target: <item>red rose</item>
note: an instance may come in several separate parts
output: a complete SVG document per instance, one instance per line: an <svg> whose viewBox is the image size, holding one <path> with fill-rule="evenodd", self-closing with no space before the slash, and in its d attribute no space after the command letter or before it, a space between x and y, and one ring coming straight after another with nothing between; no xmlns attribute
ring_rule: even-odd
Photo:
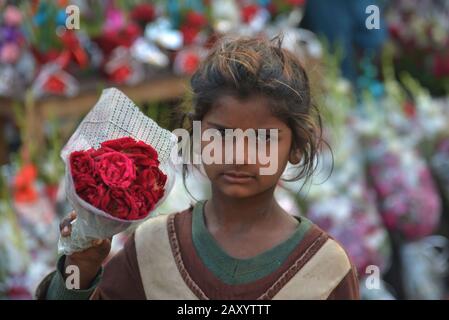
<svg viewBox="0 0 449 320"><path fill-rule="evenodd" d="M180 30L183 35L183 41L184 45L188 45L192 44L195 40L200 30L199 28L187 25L184 25L180 27Z"/></svg>
<svg viewBox="0 0 449 320"><path fill-rule="evenodd" d="M101 143L101 147L103 148L107 148L105 147L118 151L122 151L125 145L131 143L135 143L135 141L133 138L129 137L125 137L121 138L105 141Z"/></svg>
<svg viewBox="0 0 449 320"><path fill-rule="evenodd" d="M193 27L200 28L201 28L207 25L207 20L204 15L198 12L194 11L189 11L186 16L186 24Z"/></svg>
<svg viewBox="0 0 449 320"><path fill-rule="evenodd" d="M156 204L164 195L165 191L164 187L166 183L167 177L160 169L156 167L152 167L142 171L139 175L137 182L137 184L144 187L148 192L146 196L150 197L153 204Z"/></svg>
<svg viewBox="0 0 449 320"><path fill-rule="evenodd" d="M79 64L81 68L85 68L88 64L88 57L86 52L80 42L75 32L67 29L61 36L61 42L63 43L64 47L67 51L68 55L67 57L68 61L64 62L63 66L67 66L69 64L70 60L75 61Z"/></svg>
<svg viewBox="0 0 449 320"><path fill-rule="evenodd" d="M164 188L158 187L159 188L154 188L150 193L151 197L155 204L156 203L164 196L165 190Z"/></svg>
<svg viewBox="0 0 449 320"><path fill-rule="evenodd" d="M104 183L110 187L121 188L128 188L135 179L136 177L135 166L131 159L122 153L113 151L114 152L109 152L97 157L96 162L96 169L104 182Z"/></svg>
<svg viewBox="0 0 449 320"><path fill-rule="evenodd" d="M155 167L151 167L142 171L139 175L137 181L138 184L147 187L151 187L151 190L160 189L162 189L165 185L167 178L167 177L159 168Z"/></svg>
<svg viewBox="0 0 449 320"><path fill-rule="evenodd" d="M124 143L123 146L122 152L123 152L127 154L142 154L156 160L158 159L158 155L156 150L149 145L141 141L136 141L138 142L128 143Z"/></svg>
<svg viewBox="0 0 449 320"><path fill-rule="evenodd" d="M128 157L134 162L135 166L142 168L151 167L155 166L156 168L159 164L159 161L154 159L152 159L147 156L143 154L127 154Z"/></svg>
<svg viewBox="0 0 449 320"><path fill-rule="evenodd" d="M164 195L167 176L158 168L159 164L157 151L142 141L137 141L129 137L117 139L103 142L98 150L92 149L85 151L73 152L70 156L71 170L76 192L80 198L111 215L122 219L133 220L145 218L150 211L154 209L155 205Z"/></svg>
<svg viewBox="0 0 449 320"><path fill-rule="evenodd" d="M440 54L438 54L434 57L433 62L433 73L437 78L441 78L449 75L449 55L447 56L446 57Z"/></svg>
<svg viewBox="0 0 449 320"><path fill-rule="evenodd" d="M147 216L150 211L154 209L155 203L158 201L154 201L154 198L152 194L146 189L143 186L137 185L131 187L133 201L137 209L137 215L138 215L136 219L141 219Z"/></svg>
<svg viewBox="0 0 449 320"><path fill-rule="evenodd" d="M97 182L93 176L89 174L76 174L74 175L73 176L73 180L76 192L80 193L84 192L85 189L95 185Z"/></svg>
<svg viewBox="0 0 449 320"><path fill-rule="evenodd" d="M191 75L195 72L198 67L200 63L200 58L195 54L189 54L185 57L184 61L184 65L183 68L185 73Z"/></svg>
<svg viewBox="0 0 449 320"><path fill-rule="evenodd" d="M116 36L116 32L110 31L111 30L106 30L99 36L93 39L93 40L100 48L106 57L110 55L110 54L119 44L117 43Z"/></svg>
<svg viewBox="0 0 449 320"><path fill-rule="evenodd" d="M95 183L97 184L87 184L83 186L83 189L79 190L77 188L77 193L81 198L95 207L99 209L101 209L101 202L103 199L106 193L107 188L104 184L100 183Z"/></svg>
<svg viewBox="0 0 449 320"><path fill-rule="evenodd" d="M154 20L155 16L155 10L153 6L149 4L144 3L142 4L136 5L131 12L130 17L131 15L131 19L139 22L146 23L150 22L150 21Z"/></svg>
<svg viewBox="0 0 449 320"><path fill-rule="evenodd" d="M32 46L31 51L39 64L42 65L47 63L48 62L56 60L60 54L60 50L54 49L48 49L50 50L44 52L37 48Z"/></svg>
<svg viewBox="0 0 449 320"><path fill-rule="evenodd" d="M100 205L100 209L116 217L121 219L134 220L138 218L138 210L135 204L135 200L133 199L128 191L123 189L111 189L106 191L104 196L101 201Z"/></svg>
<svg viewBox="0 0 449 320"><path fill-rule="evenodd" d="M124 46L129 48L141 34L142 32L140 28L137 24L133 23L130 23L126 25L126 27L122 30L121 30L119 34L118 33L120 43Z"/></svg>
<svg viewBox="0 0 449 320"><path fill-rule="evenodd" d="M131 66L127 65L122 65L114 70L109 76L108 79L113 82L121 84L127 81L132 73L132 69Z"/></svg>
<svg viewBox="0 0 449 320"><path fill-rule="evenodd" d="M106 153L110 152L114 152L115 150L111 148L105 147L100 147L100 148L96 150L94 149L90 149L86 151L89 153L89 154L94 160L100 156Z"/></svg>
<svg viewBox="0 0 449 320"><path fill-rule="evenodd" d="M44 90L50 93L54 94L58 94L63 93L66 87L64 82L56 75L51 75L44 84Z"/></svg>
<svg viewBox="0 0 449 320"><path fill-rule="evenodd" d="M158 166L159 164L157 151L149 145L141 141L135 141L133 138L127 137L121 138L104 142L101 144L102 148L107 148L115 150L124 153L135 162L136 165L141 166Z"/></svg>
<svg viewBox="0 0 449 320"><path fill-rule="evenodd" d="M252 5L248 5L242 8L242 20L246 23L250 22L254 17L259 9L259 6L255 4L250 4Z"/></svg>
<svg viewBox="0 0 449 320"><path fill-rule="evenodd" d="M151 147L142 142L138 142L134 147L128 148L123 151L130 159L132 159L136 166L143 167L155 167L159 166L158 156L156 151Z"/></svg>
<svg viewBox="0 0 449 320"><path fill-rule="evenodd" d="M95 164L94 161L90 155L90 151L76 151L71 153L70 158L70 166L72 174L73 175L83 174L92 175L93 177L94 168Z"/></svg>
<svg viewBox="0 0 449 320"><path fill-rule="evenodd" d="M117 151L127 153L127 154L132 153L141 153L146 155L157 160L158 156L157 151L149 145L141 141L137 141L132 138L128 137L123 137L125 138L120 138L103 142L100 146L110 148Z"/></svg>

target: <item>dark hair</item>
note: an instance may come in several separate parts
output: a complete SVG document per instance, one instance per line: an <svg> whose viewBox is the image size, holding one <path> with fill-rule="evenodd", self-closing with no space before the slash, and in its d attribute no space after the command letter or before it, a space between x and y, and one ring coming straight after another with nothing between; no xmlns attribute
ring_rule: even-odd
<svg viewBox="0 0 449 320"><path fill-rule="evenodd" d="M300 61L293 53L282 47L282 37L277 37L271 40L267 39L239 37L240 38L226 38L216 43L194 74L191 79L193 112L189 116L190 125L193 120L201 120L210 109L218 97L229 94L243 99L253 94L263 94L269 99L273 114L285 122L293 132L293 148L299 149L301 156L301 163L298 174L290 180L297 180L310 177L316 167L316 156L320 149L323 142L321 117L318 108L312 103L308 77Z"/></svg>

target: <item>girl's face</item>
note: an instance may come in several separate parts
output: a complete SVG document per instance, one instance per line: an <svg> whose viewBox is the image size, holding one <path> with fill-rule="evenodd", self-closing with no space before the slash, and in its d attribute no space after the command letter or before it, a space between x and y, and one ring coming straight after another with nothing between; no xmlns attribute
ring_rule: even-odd
<svg viewBox="0 0 449 320"><path fill-rule="evenodd" d="M290 128L278 118L272 115L268 99L262 95L253 95L243 101L231 95L224 95L219 98L203 118L201 125L202 133L208 129L217 129L223 137L221 145L223 158L222 164L204 164L204 169L211 182L214 189L230 197L241 198L253 196L275 187L283 172L289 160L295 163L292 153L292 133ZM269 167L270 163L262 162L256 149L256 157L250 158L249 153L251 146L248 138L239 141L244 144L243 154L235 154L240 151L235 146L237 140L234 138L233 155L233 164L225 164L224 160L227 149L225 149L224 129L240 129L244 131L251 128L257 133L259 129L268 129L263 131L269 134L271 129L277 130L277 147L267 136L266 143L260 136L257 140L257 149L259 149L261 141L265 143L266 149L263 154L273 161L277 161L276 167L273 174L262 174L260 169ZM211 142L203 141L201 145L202 151ZM236 164L236 156L240 156L243 160L242 164Z"/></svg>

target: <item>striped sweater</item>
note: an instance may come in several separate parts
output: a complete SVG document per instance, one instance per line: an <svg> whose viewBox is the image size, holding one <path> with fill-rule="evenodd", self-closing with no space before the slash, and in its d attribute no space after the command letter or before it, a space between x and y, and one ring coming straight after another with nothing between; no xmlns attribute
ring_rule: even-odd
<svg viewBox="0 0 449 320"><path fill-rule="evenodd" d="M204 259L204 250L198 251L192 226L195 222L195 210L190 209L182 212L150 219L141 225L127 242L122 250L107 263L90 290L76 290L71 299L207 299L224 299L245 300L268 299L359 299L359 294L356 272L343 248L333 239L315 225L311 223L295 244L276 266L252 281L229 283ZM42 281L36 293L38 299L64 299L64 289L59 288L63 282L60 271L55 271Z"/></svg>

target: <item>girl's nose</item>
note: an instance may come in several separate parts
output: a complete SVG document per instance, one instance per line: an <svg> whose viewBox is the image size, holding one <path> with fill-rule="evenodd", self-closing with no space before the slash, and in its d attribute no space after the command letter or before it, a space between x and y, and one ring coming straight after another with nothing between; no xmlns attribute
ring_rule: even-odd
<svg viewBox="0 0 449 320"><path fill-rule="evenodd" d="M257 164L257 140L255 136L251 135L236 134L233 139L231 144L229 140L225 142L225 157L227 161L231 160L233 164L241 165L252 164Z"/></svg>

